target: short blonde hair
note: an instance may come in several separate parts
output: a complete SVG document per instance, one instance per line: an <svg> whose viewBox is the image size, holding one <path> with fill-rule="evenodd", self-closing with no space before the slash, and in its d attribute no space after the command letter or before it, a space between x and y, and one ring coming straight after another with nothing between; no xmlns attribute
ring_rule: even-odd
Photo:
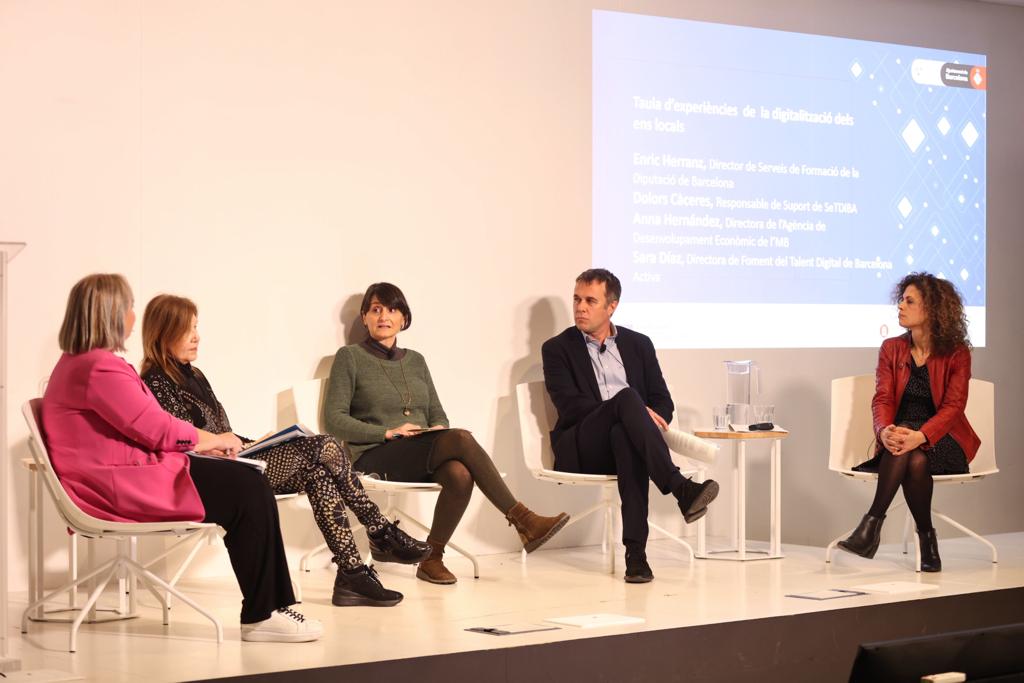
<svg viewBox="0 0 1024 683"><path fill-rule="evenodd" d="M134 305L132 291L126 279L121 274L92 274L83 278L74 285L69 295L64 319L59 334L59 344L62 351L72 354L78 354L99 348L123 352L126 334L125 318Z"/></svg>

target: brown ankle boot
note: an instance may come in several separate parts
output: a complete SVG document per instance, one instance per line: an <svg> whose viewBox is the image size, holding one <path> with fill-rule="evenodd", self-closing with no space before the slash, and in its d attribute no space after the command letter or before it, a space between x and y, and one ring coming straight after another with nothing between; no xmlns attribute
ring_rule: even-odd
<svg viewBox="0 0 1024 683"><path fill-rule="evenodd" d="M563 512L554 517L548 517L537 515L520 502L517 502L515 506L505 514L510 526L515 526L521 541L527 553L531 553L546 542L565 526L569 519L569 515Z"/></svg>
<svg viewBox="0 0 1024 683"><path fill-rule="evenodd" d="M416 573L416 577L420 579L431 583L447 585L457 583L457 578L443 565L443 556L445 544L434 541L428 538L427 541L431 548L431 554L419 564Z"/></svg>

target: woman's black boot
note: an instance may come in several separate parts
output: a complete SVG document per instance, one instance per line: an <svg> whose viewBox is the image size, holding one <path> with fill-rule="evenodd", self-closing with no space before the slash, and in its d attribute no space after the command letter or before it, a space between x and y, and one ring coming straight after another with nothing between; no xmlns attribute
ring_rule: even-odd
<svg viewBox="0 0 1024 683"><path fill-rule="evenodd" d="M941 559L939 555L936 534L934 528L924 531L918 531L920 547L920 568L922 572L941 572Z"/></svg>
<svg viewBox="0 0 1024 683"><path fill-rule="evenodd" d="M857 555L870 559L874 557L880 542L880 532L885 516L877 517L866 513L857 527L848 538L838 543L838 547Z"/></svg>

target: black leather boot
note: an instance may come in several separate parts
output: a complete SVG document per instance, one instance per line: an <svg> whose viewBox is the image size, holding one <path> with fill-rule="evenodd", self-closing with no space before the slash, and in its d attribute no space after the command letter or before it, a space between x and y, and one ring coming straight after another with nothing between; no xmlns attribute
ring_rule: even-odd
<svg viewBox="0 0 1024 683"><path fill-rule="evenodd" d="M368 534L370 550L374 562L391 562L403 564L417 564L431 555L431 547L428 543L419 541L410 536L398 527L399 522L395 521L382 529L376 534Z"/></svg>
<svg viewBox="0 0 1024 683"><path fill-rule="evenodd" d="M941 572L941 559L939 555L936 534L934 528L927 531L918 531L920 546L920 567L922 572Z"/></svg>
<svg viewBox="0 0 1024 683"><path fill-rule="evenodd" d="M870 559L874 557L880 542L880 533L885 516L876 517L866 513L857 527L846 539L838 543L838 547L857 555Z"/></svg>
<svg viewBox="0 0 1024 683"><path fill-rule="evenodd" d="M361 565L355 569L347 570L339 567L333 589L332 604L336 606L370 606L387 607L396 605L403 599L403 595L399 592L387 589L382 585L374 568L365 565Z"/></svg>

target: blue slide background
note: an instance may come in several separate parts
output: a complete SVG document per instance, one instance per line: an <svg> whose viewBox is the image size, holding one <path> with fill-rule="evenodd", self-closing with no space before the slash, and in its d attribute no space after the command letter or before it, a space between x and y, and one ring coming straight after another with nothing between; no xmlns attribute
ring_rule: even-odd
<svg viewBox="0 0 1024 683"><path fill-rule="evenodd" d="M985 195L986 99L984 89L921 86L910 78L911 61L920 58L985 66L985 56L905 46L595 10L593 17L593 263L618 273L631 301L706 303L885 303L894 282L907 272L919 269L941 274L957 284L968 305L985 305ZM735 189L634 186L633 173L682 174L680 169L637 168L634 153L774 163L857 167L860 178L785 176L729 171L696 172L697 176L735 179ZM698 255L817 256L892 261L892 270L653 264L635 264L634 251L667 251ZM855 202L857 214L784 213L768 210L708 210L634 204L634 192L681 192L690 196ZM637 110L633 96L721 104L852 114L856 125L846 126ZM748 230L635 225L636 214L708 214L746 218L825 221L826 232L760 233ZM788 248L769 247L637 245L633 235L650 234L753 236L772 234L791 238ZM633 131L634 119L683 120L686 133ZM914 152L900 134L912 119L919 125L925 139ZM981 136L969 147L960 132L970 122ZM936 125L943 116L951 124L945 136ZM905 197L913 209L905 217L898 208ZM659 282L645 282L638 272L657 275Z"/></svg>

